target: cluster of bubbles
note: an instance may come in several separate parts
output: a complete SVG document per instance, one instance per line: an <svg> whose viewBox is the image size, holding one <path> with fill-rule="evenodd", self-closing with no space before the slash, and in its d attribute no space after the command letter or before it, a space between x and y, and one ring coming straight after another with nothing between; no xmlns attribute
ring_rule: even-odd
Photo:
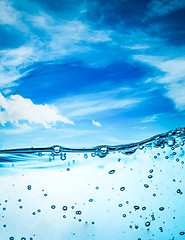
<svg viewBox="0 0 185 240"><path fill-rule="evenodd" d="M106 157L109 152L113 151L117 151L126 155L130 155L134 153L138 150L142 150L145 148L149 148L157 150L152 157L154 162L163 157L165 161L169 161L173 158L176 165L182 164L182 169L183 167L184 161L180 161L182 155L185 138L185 129L177 129L175 130L163 135L159 135L148 140L142 142L138 144L133 144L126 146L120 145L115 147L107 146L99 146L94 149L94 152L91 152L91 157L97 156L101 158ZM121 219L127 220L132 213L138 216L143 219L143 225L136 223L135 225L133 221L128 220L128 226L129 231L133 229L137 230L138 233L140 229L146 229L147 231L151 229L154 221L159 218L161 218L165 215L169 208L168 203L160 203L155 210L150 212L148 205L143 204L136 202L133 204L131 204L129 199L124 199L128 201L121 202L123 201L118 202L115 204L116 208L119 208ZM84 219L84 210L82 209L76 203L73 205L68 205L59 206L54 204L50 204L48 208L53 214L57 211L61 211L61 215L64 219L68 219L68 214L69 210L72 212L74 221L75 219L79 224L83 221L86 225L89 222ZM142 182L143 191L149 192L154 190L153 189L151 182L155 180L155 165L148 167L145 181ZM67 153L63 147L57 145L52 147L51 160L56 156L60 156L61 161L65 161ZM182 185L179 186L177 185L173 193L176 198L182 198L184 190ZM127 196L128 186L122 183L118 187L119 194L121 195ZM117 169L112 169L115 167L111 167L107 172L107 177L112 179L120 171ZM38 214L38 216L43 213L42 209L38 208L30 212L31 218ZM95 202L95 197L89 196L86 200L91 207ZM161 223L157 226L159 233L165 233L165 227ZM32 192L33 188L30 184L25 186L26 190ZM21 197L17 199L18 203L20 204L19 209L23 208ZM163 150L166 145L172 153L168 154ZM185 235L185 231L182 230L178 232L179 237ZM152 196L156 199L159 193L156 192L151 192ZM8 203L5 199L6 206L2 206L2 210L6 211ZM6 222L2 224L3 229L7 229L8 225ZM88 154L84 151L84 158L88 160ZM177 184L177 180L172 177L173 184ZM96 221L91 221L91 226L97 224ZM48 194L44 192L43 196L47 198ZM8 240L15 240L13 235ZM127 205L129 209L126 212L125 205ZM40 158L43 154L39 152L38 154ZM136 240L145 240L140 237ZM33 237L31 237L26 240L33 240ZM181 151L181 156L178 152L179 148ZM26 238L22 236L21 240L25 240ZM70 167L65 170L70 172ZM118 162L121 162L121 158L118 158ZM99 186L96 186L96 190L99 190ZM173 219L175 219L175 213L173 213Z"/></svg>

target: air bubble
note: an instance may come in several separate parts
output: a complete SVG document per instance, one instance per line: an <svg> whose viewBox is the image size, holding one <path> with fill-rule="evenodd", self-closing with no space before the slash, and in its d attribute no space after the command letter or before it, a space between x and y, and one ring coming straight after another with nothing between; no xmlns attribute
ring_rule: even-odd
<svg viewBox="0 0 185 240"><path fill-rule="evenodd" d="M164 210L164 207L160 207L159 210L162 211Z"/></svg>
<svg viewBox="0 0 185 240"><path fill-rule="evenodd" d="M110 169L109 174L114 174L115 172L115 170L111 170Z"/></svg>
<svg viewBox="0 0 185 240"><path fill-rule="evenodd" d="M125 189L125 187L122 187L121 186L120 191L124 191Z"/></svg>
<svg viewBox="0 0 185 240"><path fill-rule="evenodd" d="M99 147L96 151L96 155L101 158L103 158L107 155L109 151L107 146L103 146Z"/></svg>
<svg viewBox="0 0 185 240"><path fill-rule="evenodd" d="M66 153L61 153L60 155L60 159L63 161L67 160L66 159Z"/></svg>
<svg viewBox="0 0 185 240"><path fill-rule="evenodd" d="M150 222L146 222L145 225L147 227L151 226L150 225Z"/></svg>
<svg viewBox="0 0 185 240"><path fill-rule="evenodd" d="M31 185L28 185L27 188L29 190L31 190Z"/></svg>
<svg viewBox="0 0 185 240"><path fill-rule="evenodd" d="M141 208L139 206L135 205L134 208L135 210L139 210Z"/></svg>
<svg viewBox="0 0 185 240"><path fill-rule="evenodd" d="M67 209L67 206L63 206L62 210L63 208L63 211L67 211L68 207Z"/></svg>
<svg viewBox="0 0 185 240"><path fill-rule="evenodd" d="M59 154L61 152L62 148L60 146L56 145L57 146L53 146L53 151L55 154Z"/></svg>

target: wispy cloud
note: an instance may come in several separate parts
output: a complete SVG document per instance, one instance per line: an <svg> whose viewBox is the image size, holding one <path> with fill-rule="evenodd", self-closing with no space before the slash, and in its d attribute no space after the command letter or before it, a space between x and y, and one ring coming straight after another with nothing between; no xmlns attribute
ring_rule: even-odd
<svg viewBox="0 0 185 240"><path fill-rule="evenodd" d="M19 31L24 31L26 39L24 44L17 48L12 49L10 48L0 51L0 59L1 63L0 72L0 88L8 87L19 78L25 76L28 72L26 68L39 61L42 62L55 61L59 60L61 61L69 57L74 57L80 53L92 52L92 45L94 44L111 41L110 36L111 32L107 30L100 30L94 29L89 25L79 20L56 20L51 16L46 13L41 11L33 15L18 11L12 7L9 1L2 1L0 4L0 24L4 25L8 24L12 27L16 27Z"/></svg>
<svg viewBox="0 0 185 240"><path fill-rule="evenodd" d="M152 56L138 55L133 57L135 59L150 65L161 70L161 75L156 76L153 80L154 81L163 85L164 89L166 90L165 95L167 97L171 99L175 104L176 110L177 108L180 112L181 111L185 110L185 93L184 95L185 89L185 59L183 58L174 58L170 59L166 57L158 56Z"/></svg>
<svg viewBox="0 0 185 240"><path fill-rule="evenodd" d="M102 127L102 126L98 121L92 120L93 125L97 126L98 127Z"/></svg>
<svg viewBox="0 0 185 240"><path fill-rule="evenodd" d="M50 128L52 124L56 124L56 122L60 122L64 123L73 124L73 122L59 114L57 109L55 106L51 105L51 106L46 104L44 105L37 105L33 103L30 99L25 99L19 95L12 95L8 98L5 98L0 92L0 124L4 127L6 123L10 123L15 126L19 127L23 124L24 128L27 124L31 125L32 124L40 124L42 125L46 128Z"/></svg>
<svg viewBox="0 0 185 240"><path fill-rule="evenodd" d="M56 104L60 110L61 107L63 113L67 116L71 118L72 117L83 117L88 116L102 112L111 110L122 109L122 111L124 111L130 108L134 107L138 104L144 99L140 98L130 97L128 98L126 97L128 89L126 88L118 88L111 91L101 92L91 93L87 94L75 95L71 97L67 97L61 100L60 102L56 103ZM124 93L125 91L125 96L124 98L119 96L120 93Z"/></svg>
<svg viewBox="0 0 185 240"><path fill-rule="evenodd" d="M142 122L140 123L144 123L153 122L157 120L159 116L159 114L154 114L156 115L148 116L140 121Z"/></svg>
<svg viewBox="0 0 185 240"><path fill-rule="evenodd" d="M148 14L153 17L154 16L161 16L169 14L182 8L185 7L185 2L180 0L151 0L148 6L149 9Z"/></svg>

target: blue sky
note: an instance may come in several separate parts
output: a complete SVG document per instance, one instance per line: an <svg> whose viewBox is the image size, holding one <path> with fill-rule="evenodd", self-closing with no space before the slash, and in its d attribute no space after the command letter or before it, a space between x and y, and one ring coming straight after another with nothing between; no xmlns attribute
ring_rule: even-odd
<svg viewBox="0 0 185 240"><path fill-rule="evenodd" d="M0 143L1 148L60 145L77 147L104 144L118 144L141 140L150 136L176 128L184 126L185 114L185 30L184 26L185 2L179 0L121 1L68 1L56 0L52 1L42 0L19 0L15 1L1 0L0 5Z"/></svg>

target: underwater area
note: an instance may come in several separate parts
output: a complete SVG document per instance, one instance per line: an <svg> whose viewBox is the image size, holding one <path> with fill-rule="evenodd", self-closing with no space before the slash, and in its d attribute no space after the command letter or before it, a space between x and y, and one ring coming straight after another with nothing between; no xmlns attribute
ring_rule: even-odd
<svg viewBox="0 0 185 240"><path fill-rule="evenodd" d="M158 135L143 141L126 145L111 146L107 145L91 148L71 149L56 145L48 148L10 149L0 150L0 207L1 211L0 240L48 240L53 239L57 240L88 239L105 240L119 239L130 240L175 239L179 240L185 238L185 207L184 202L185 180L184 168L185 156L185 128L179 128L173 131Z"/></svg>

